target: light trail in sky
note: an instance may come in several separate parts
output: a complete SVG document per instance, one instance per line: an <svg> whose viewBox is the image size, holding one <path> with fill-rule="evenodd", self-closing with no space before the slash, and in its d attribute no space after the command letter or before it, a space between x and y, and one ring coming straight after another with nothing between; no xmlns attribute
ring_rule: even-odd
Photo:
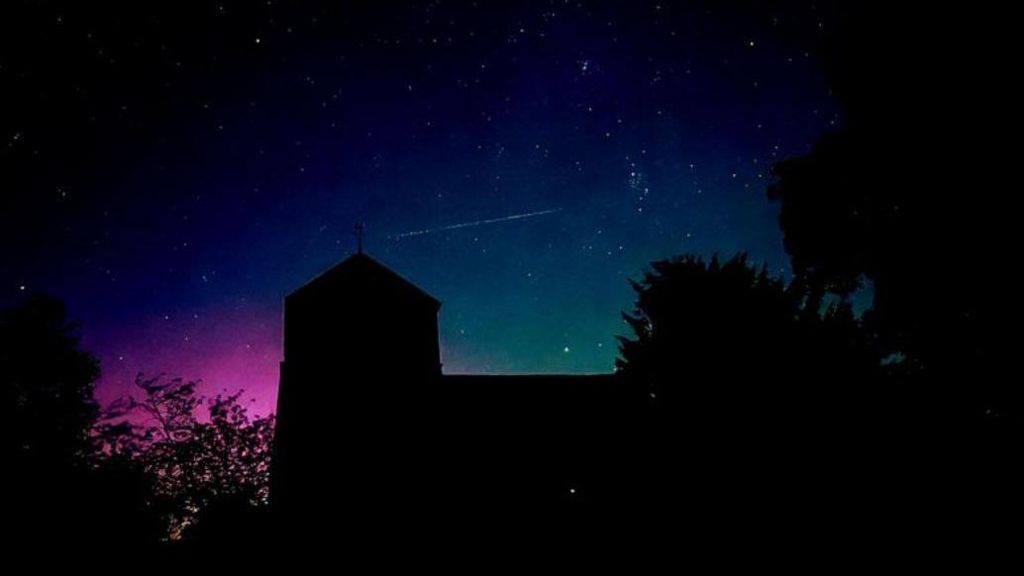
<svg viewBox="0 0 1024 576"><path fill-rule="evenodd" d="M550 209L480 220L449 225L441 227L410 231L390 236L391 239L396 240L433 233L473 227L489 224L499 223L536 217L561 212L561 208Z"/></svg>

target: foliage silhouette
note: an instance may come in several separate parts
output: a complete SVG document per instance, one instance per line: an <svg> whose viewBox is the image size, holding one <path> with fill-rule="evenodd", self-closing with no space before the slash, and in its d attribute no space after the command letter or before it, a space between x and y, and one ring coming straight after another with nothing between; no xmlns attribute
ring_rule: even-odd
<svg viewBox="0 0 1024 576"><path fill-rule="evenodd" d="M904 360L890 366L902 389L914 388L901 403L926 427L958 438L980 427L1005 427L1018 418L1024 405L1018 388L999 375L1012 368L1013 347L1003 335L1020 324L1019 312L1005 303L1013 300L1013 271L1004 264L1015 256L1010 251L1015 210L1003 210L1005 183L1016 177L1002 168L1013 165L1004 149L983 144L995 141L994 127L1002 126L1019 90L998 71L1003 33L978 33L970 43L948 43L949 28L966 33L1007 26L993 12L971 13L949 6L936 6L923 18L919 10L866 5L850 8L827 56L828 76L843 108L843 125L834 133L825 135L807 155L783 161L774 168L778 181L767 192L780 205L780 224L796 276L816 294L849 295L862 277L871 280L875 296L865 322L878 339L879 353Z"/></svg>
<svg viewBox="0 0 1024 576"><path fill-rule="evenodd" d="M4 486L10 500L5 514L11 529L9 542L25 555L48 548L91 553L106 546L119 546L131 557L172 552L158 542L183 537L200 516L211 516L210 525L200 536L219 540L240 527L226 525L219 510L264 506L268 497L269 460L274 427L274 417L250 418L240 400L241 392L207 399L196 395L195 382L138 377L136 383L143 394L142 401L124 397L102 411L93 398L93 386L99 375L98 362L79 345L76 323L69 321L62 302L33 293L0 316L0 456L7 475ZM240 512L230 518L253 518L256 512ZM200 407L206 407L207 419L197 418Z"/></svg>
<svg viewBox="0 0 1024 576"><path fill-rule="evenodd" d="M0 438L8 504L4 513L10 529L7 537L12 549L26 556L40 549L52 549L89 551L115 543L142 553L158 532L144 505L146 494L144 479L130 470L113 464L100 468L95 463L96 438L91 434L100 410L93 398L93 385L99 374L97 360L80 348L76 325L68 320L66 310L58 300L34 293L1 315L0 326Z"/></svg>
<svg viewBox="0 0 1024 576"><path fill-rule="evenodd" d="M269 494L270 457L274 430L274 417L250 418L245 407L239 401L241 391L229 395L204 398L195 393L198 382L158 377L147 378L140 374L134 383L144 393L141 400L125 397L111 405L96 429L97 437L101 440L103 459L128 462L146 475L152 485L151 506L166 522L168 539L180 540L206 509L218 506L227 501L243 502L250 506L266 505ZM198 415L205 404L208 420L201 420Z"/></svg>
<svg viewBox="0 0 1024 576"><path fill-rule="evenodd" d="M1008 39L1013 17L994 5L974 12L952 5L934 5L924 12L915 8L851 3L842 28L826 57L829 80L842 105L843 123L836 132L823 136L807 155L778 163L768 196L780 205L780 224L795 276L813 295L846 298L862 278L872 281L873 300L863 319L885 376L862 406L863 417L876 422L876 439L868 466L885 472L889 492L897 494L879 514L892 519L900 510L922 534L937 535L958 546L982 538L987 546L1001 537L990 529L1022 508L1017 488L1024 479L1010 456L1018 450L1024 401L1021 388L1009 374L1017 373L1014 334L1022 319L1016 300L1015 242L1016 210L1007 205L1006 183L1016 180L1012 147L1003 146L1004 131L1013 131L1021 87L1001 71L1011 65ZM953 29L967 42L949 42Z"/></svg>
<svg viewBox="0 0 1024 576"><path fill-rule="evenodd" d="M686 405L702 414L706 409L697 402L682 401L682 397L705 398L735 396L735 402L746 397L760 405L762 400L753 397L768 389L774 395L787 387L803 387L811 378L818 379L831 378L832 382L869 378L874 360L868 342L848 302L836 300L822 310L798 281L786 286L782 280L750 265L742 252L721 264L716 255L708 262L697 256L687 255L653 263L641 281L630 282L637 294L635 310L623 317L634 333L634 338L620 337L620 355L616 368L632 381L642 383L653 399ZM785 386L763 386L761 381L783 377Z"/></svg>
<svg viewBox="0 0 1024 576"><path fill-rule="evenodd" d="M76 324L69 322L65 308L59 301L40 295L32 295L0 318L0 369L2 376L2 431L3 452L7 458L14 458L21 467L63 469L73 465L90 450L89 429L98 413L98 408L93 399L93 385L99 374L98 362L90 355L79 348Z"/></svg>
<svg viewBox="0 0 1024 576"><path fill-rule="evenodd" d="M839 477L837 470L863 458L862 447L871 437L860 414L876 389L877 359L848 302L837 300L821 310L800 283L788 284L749 264L743 253L723 262L687 255L653 263L641 280L632 283L637 295L636 306L624 317L634 336L621 338L617 370L635 397L647 396L645 440L634 447L644 451L644 485L658 507L685 510L692 517L715 525L731 513L783 513L772 504L785 501L790 513L811 513L816 498L854 479ZM818 484L807 486L807 477L823 478Z"/></svg>

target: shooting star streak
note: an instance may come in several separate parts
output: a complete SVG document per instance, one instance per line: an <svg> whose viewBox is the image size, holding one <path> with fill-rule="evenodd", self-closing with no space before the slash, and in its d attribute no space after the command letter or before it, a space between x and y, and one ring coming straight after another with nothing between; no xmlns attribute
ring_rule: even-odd
<svg viewBox="0 0 1024 576"><path fill-rule="evenodd" d="M427 229L406 232L391 236L390 238L396 240L433 233L473 227L489 224L505 222L530 218L561 212L561 208L545 210L525 213L495 218L474 221Z"/></svg>

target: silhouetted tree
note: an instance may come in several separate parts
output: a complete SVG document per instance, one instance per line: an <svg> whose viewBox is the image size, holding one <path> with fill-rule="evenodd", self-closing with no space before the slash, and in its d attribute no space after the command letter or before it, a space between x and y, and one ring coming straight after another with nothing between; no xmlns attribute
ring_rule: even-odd
<svg viewBox="0 0 1024 576"><path fill-rule="evenodd" d="M68 320L65 308L59 301L40 295L31 295L0 317L0 447L5 479L5 517L15 548L47 541L64 545L84 538L88 520L85 505L88 497L83 488L86 473L84 459L90 449L89 431L98 411L92 397L93 385L99 373L97 361L79 346L76 326Z"/></svg>
<svg viewBox="0 0 1024 576"><path fill-rule="evenodd" d="M843 109L842 128L823 137L807 155L783 161L774 168L778 180L767 193L780 204L780 223L795 275L816 294L849 295L863 277L872 281L875 300L865 318L883 355L893 360L889 370L902 377L892 388L908 391L901 403L931 430L950 429L959 420L976 424L1010 417L1024 407L1019 390L1000 375L1013 368L1013 343L1002 335L1016 330L1021 320L1016 308L1005 303L1013 300L1012 239L1016 210L1006 206L1006 182L1015 180L1009 148L991 145L1012 129L1019 89L1002 71L1004 34L987 31L1004 25L995 13L936 6L923 17L919 10L865 4L850 8L826 56L829 79ZM948 42L948 31L955 28L971 42Z"/></svg>
<svg viewBox="0 0 1024 576"><path fill-rule="evenodd" d="M638 296L634 312L623 316L635 334L635 339L620 338L621 354L617 366L623 374L645 383L652 397L667 401L677 395L702 395L723 392L731 383L720 381L741 367L748 371L765 371L778 362L772 354L789 353L785 346L776 345L791 339L798 310L795 298L785 290L780 281L748 265L745 256L741 254L721 264L716 256L708 263L693 255L653 263L641 281L631 283Z"/></svg>
<svg viewBox="0 0 1024 576"><path fill-rule="evenodd" d="M623 316L635 335L634 339L620 337L620 356L616 365L622 374L644 384L652 398L675 402L676 395L703 398L734 396L737 401L752 394L776 393L825 375L824 370L845 375L862 374L872 364L868 343L848 302L836 300L824 307L798 281L786 286L782 280L749 264L742 253L722 263L716 255L708 262L697 256L688 255L653 263L640 282L631 282L638 295L634 312ZM762 380L784 378L785 385L761 385ZM823 353L840 364L820 361Z"/></svg>
<svg viewBox="0 0 1024 576"><path fill-rule="evenodd" d="M221 540L228 532L255 531L254 512L237 507L262 505L267 502L270 449L274 426L273 417L251 419L239 401L241 392L209 399L197 397L194 382L138 377L137 384L144 395L143 400L121 399L102 412L93 398L93 386L99 374L98 362L79 346L77 326L68 320L65 308L58 300L34 294L0 316L0 455L6 475L4 487L8 503L5 512L10 543L25 554L40 548L91 551L104 546L119 546L131 556L155 552L159 539L180 538L202 513L212 517L209 523ZM208 418L200 419L196 411L205 406Z"/></svg>
<svg viewBox="0 0 1024 576"><path fill-rule="evenodd" d="M204 398L196 394L197 382L159 377L147 378L139 374L135 385L144 393L141 400L125 397L112 404L96 431L103 444L103 458L113 461L127 461L147 475L152 487L150 505L165 520L168 539L180 540L200 516L211 508L234 509L241 503L250 506L264 506L268 499L270 457L274 426L274 417L250 418L245 407L239 401L241 391L229 395ZM199 411L205 405L208 419L199 418Z"/></svg>
<svg viewBox="0 0 1024 576"><path fill-rule="evenodd" d="M45 296L32 294L24 302L0 316L0 411L1 441L5 460L17 468L43 471L69 468L76 464L90 449L89 432L99 409L93 399L93 385L99 374L98 361L80 348L76 325L69 321L63 303Z"/></svg>
<svg viewBox="0 0 1024 576"><path fill-rule="evenodd" d="M728 508L766 505L785 496L806 502L826 484L799 493L796 479L814 469L816 474L853 458L854 441L863 442L867 436L865 422L856 419L857 410L873 395L874 355L849 303L838 300L820 308L798 282L790 285L749 264L743 253L723 262L687 255L655 263L633 287L638 294L635 309L623 317L634 333L633 338L621 337L617 368L637 395L646 394L649 400L648 440L638 448L648 451L651 469L645 471L648 486L662 506L686 495L689 512L711 516ZM707 500L695 505L693 498Z"/></svg>
<svg viewBox="0 0 1024 576"><path fill-rule="evenodd" d="M12 551L26 555L40 549L90 552L99 547L115 544L142 554L156 539L156 523L146 506L148 486L144 478L129 467L116 465L113 460L101 468L94 458L98 446L93 431L100 410L93 398L93 387L99 373L97 360L80 347L76 324L69 321L62 302L36 293L0 315L0 455L5 473L5 537Z"/></svg>

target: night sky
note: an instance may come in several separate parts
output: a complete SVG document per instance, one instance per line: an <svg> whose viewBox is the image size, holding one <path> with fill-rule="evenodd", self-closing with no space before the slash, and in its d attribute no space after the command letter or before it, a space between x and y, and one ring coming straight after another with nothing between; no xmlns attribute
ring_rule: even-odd
<svg viewBox="0 0 1024 576"><path fill-rule="evenodd" d="M63 298L104 370L97 394L105 401L127 391L137 371L204 379L207 392L246 388L261 414L272 410L277 383L283 296L354 251L353 224L364 221L366 251L444 302L440 319L443 365L446 373L603 372L613 370L617 334L627 333L619 314L633 305L627 278L637 277L648 262L686 252L731 254L741 249L781 274L788 269L773 204L764 197L774 161L804 153L818 137L841 122L825 81L821 52L835 23L827 11L802 2L492 2L189 2L86 3L12 0L0 7L0 294L0 305L36 290Z"/></svg>

